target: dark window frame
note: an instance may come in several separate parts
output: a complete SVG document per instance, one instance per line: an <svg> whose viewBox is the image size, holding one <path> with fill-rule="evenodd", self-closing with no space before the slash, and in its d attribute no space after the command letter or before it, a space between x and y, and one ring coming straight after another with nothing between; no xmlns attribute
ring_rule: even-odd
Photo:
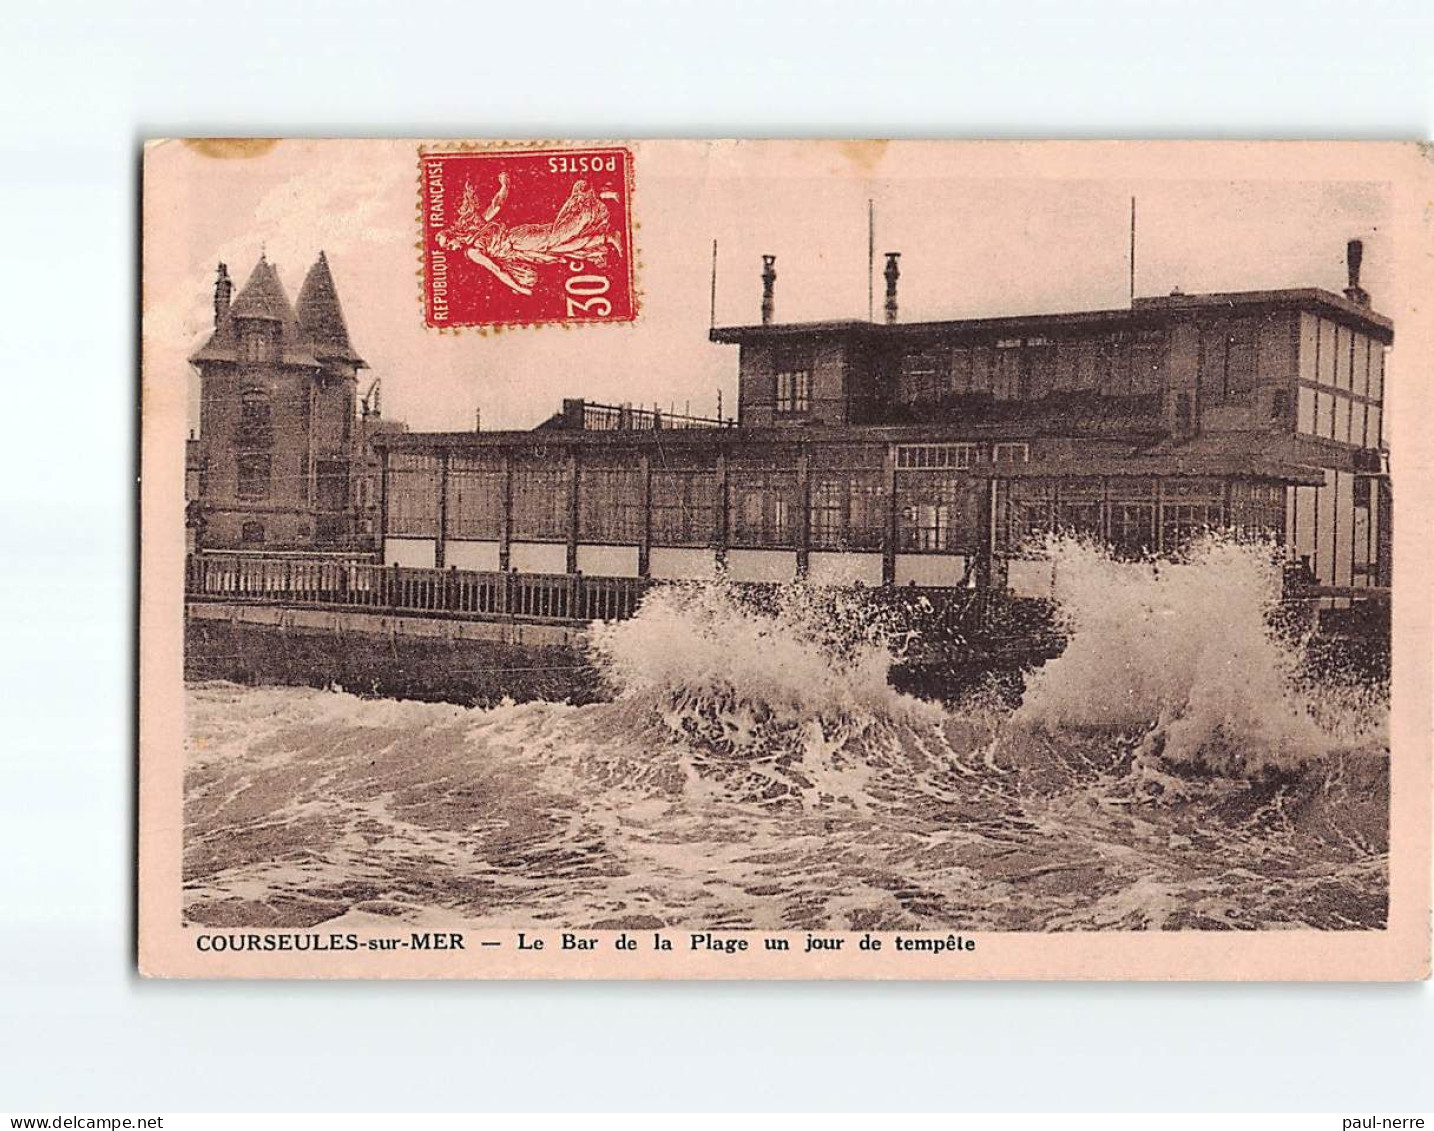
<svg viewBox="0 0 1434 1131"><path fill-rule="evenodd" d="M811 388L814 363L812 346L804 344L779 345L774 354L774 366L775 412L781 415L802 415L811 412Z"/></svg>
<svg viewBox="0 0 1434 1131"><path fill-rule="evenodd" d="M272 492L273 466L272 456L266 452L240 452L236 458L236 494L237 498L260 500L269 498Z"/></svg>

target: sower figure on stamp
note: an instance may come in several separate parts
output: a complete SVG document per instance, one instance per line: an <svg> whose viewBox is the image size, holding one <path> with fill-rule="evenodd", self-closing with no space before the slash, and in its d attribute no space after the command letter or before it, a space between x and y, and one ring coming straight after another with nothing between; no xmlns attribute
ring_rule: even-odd
<svg viewBox="0 0 1434 1131"><path fill-rule="evenodd" d="M622 255L621 237L612 231L609 207L584 180L577 180L552 223L509 226L496 218L508 197L509 183L507 172L499 174L499 187L486 209L481 208L473 181L466 183L456 222L437 237L438 246L450 250L462 249L468 258L486 269L517 294L530 295L538 277L534 266L576 260L605 267L608 248Z"/></svg>

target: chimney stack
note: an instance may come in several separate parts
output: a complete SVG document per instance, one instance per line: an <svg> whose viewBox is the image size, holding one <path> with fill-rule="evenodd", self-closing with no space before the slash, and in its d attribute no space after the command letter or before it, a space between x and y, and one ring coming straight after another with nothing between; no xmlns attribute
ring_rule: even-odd
<svg viewBox="0 0 1434 1131"><path fill-rule="evenodd" d="M1370 306L1370 296L1360 285L1360 275L1363 252L1363 245L1361 239L1348 240L1347 251L1348 285L1344 292L1345 296L1353 303L1366 307Z"/></svg>
<svg viewBox="0 0 1434 1131"><path fill-rule="evenodd" d="M776 279L775 264L776 255L762 255L763 265L762 277L763 287L763 293L761 311L761 320L763 325L768 325L772 322L774 311L774 288Z"/></svg>
<svg viewBox="0 0 1434 1131"><path fill-rule="evenodd" d="M897 284L900 274L898 261L901 253L897 252L887 252L884 273L886 283L885 306L885 321L887 325L896 324L898 317Z"/></svg>
<svg viewBox="0 0 1434 1131"><path fill-rule="evenodd" d="M214 295L214 323L216 330L230 307L233 285L228 273L226 264L222 262L218 264Z"/></svg>

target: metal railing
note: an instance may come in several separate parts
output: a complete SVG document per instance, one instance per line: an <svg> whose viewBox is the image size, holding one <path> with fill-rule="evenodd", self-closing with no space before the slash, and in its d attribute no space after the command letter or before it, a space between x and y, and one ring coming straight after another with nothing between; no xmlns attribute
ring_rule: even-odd
<svg viewBox="0 0 1434 1131"><path fill-rule="evenodd" d="M189 599L395 612L477 619L503 618L573 622L631 618L651 582L645 579L412 568L343 560L283 559L229 555L190 555L186 568L186 594Z"/></svg>
<svg viewBox="0 0 1434 1131"><path fill-rule="evenodd" d="M511 619L584 623L631 618L647 591L665 582L642 578L399 567L342 557L285 557L205 552L188 556L186 566L186 595L189 600L237 602L278 606L339 608L473 619ZM985 625L1008 603L990 590L886 587L867 591L877 605L905 606L925 619L950 627ZM753 583L735 587L760 602L773 586Z"/></svg>
<svg viewBox="0 0 1434 1131"><path fill-rule="evenodd" d="M738 426L735 420L715 418L663 410L655 406L650 409L628 405L614 405L585 401L565 401L565 413L571 414L575 424L586 431L633 431L708 428L732 428Z"/></svg>

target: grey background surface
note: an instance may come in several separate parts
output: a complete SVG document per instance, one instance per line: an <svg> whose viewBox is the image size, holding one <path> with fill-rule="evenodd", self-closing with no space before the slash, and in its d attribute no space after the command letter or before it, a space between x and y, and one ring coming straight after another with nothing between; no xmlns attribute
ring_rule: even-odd
<svg viewBox="0 0 1434 1131"><path fill-rule="evenodd" d="M1434 23L1426 4L1233 3L585 4L285 3L189 6L149 3L10 6L0 20L0 177L5 429L0 487L0 1041L0 1109L15 1111L694 1109L1409 1110L1434 1108L1434 1000L1427 986L280 984L144 984L131 973L133 493L139 139L160 134L989 136L1429 137Z"/></svg>

